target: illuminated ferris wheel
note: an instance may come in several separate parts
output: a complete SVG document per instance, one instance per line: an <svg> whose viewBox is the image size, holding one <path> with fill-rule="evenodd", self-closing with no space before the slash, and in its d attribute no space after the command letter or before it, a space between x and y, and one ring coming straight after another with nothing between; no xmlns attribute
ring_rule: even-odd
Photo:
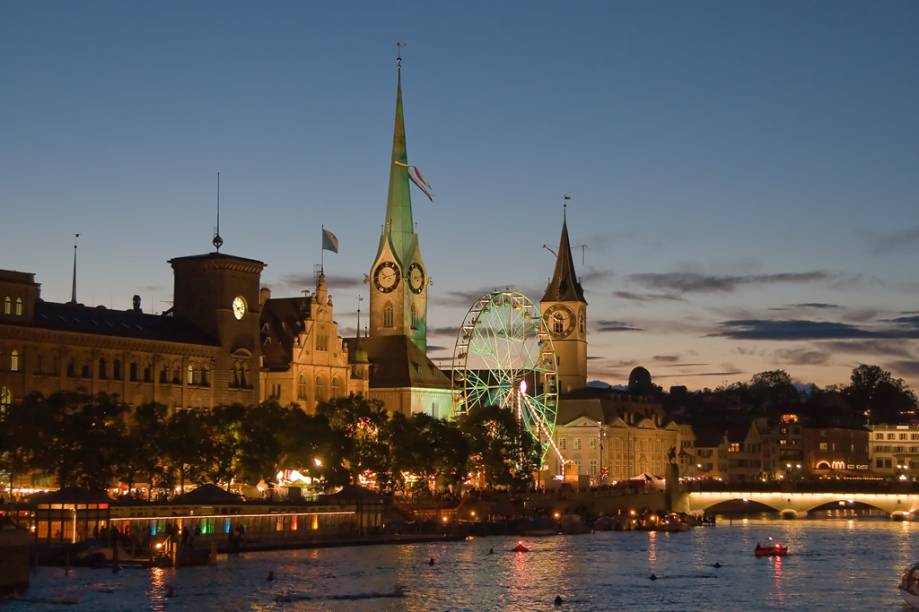
<svg viewBox="0 0 919 612"><path fill-rule="evenodd" d="M458 333L452 364L452 381L454 413L460 416L477 406L497 406L513 411L540 446L543 459L551 447L561 457L553 440L558 402L558 379L556 355L549 332L537 306L526 295L510 290L490 292L478 299L469 310Z"/></svg>

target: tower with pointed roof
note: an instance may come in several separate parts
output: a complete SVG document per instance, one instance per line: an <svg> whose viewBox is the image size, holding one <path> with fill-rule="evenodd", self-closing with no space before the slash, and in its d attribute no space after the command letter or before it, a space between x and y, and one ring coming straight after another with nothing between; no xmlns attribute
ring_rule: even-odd
<svg viewBox="0 0 919 612"><path fill-rule="evenodd" d="M370 271L370 337L401 335L408 337L424 353L426 349L426 316L428 277L420 252L418 237L415 231L412 214L401 86L401 58L397 58L397 79L396 110L390 166L390 174L386 213L376 256Z"/></svg>
<svg viewBox="0 0 919 612"><path fill-rule="evenodd" d="M541 313L552 336L558 362L560 392L566 393L586 385L587 375L587 323L586 319L587 305L582 288L575 271L565 216L563 223L554 273L540 302Z"/></svg>

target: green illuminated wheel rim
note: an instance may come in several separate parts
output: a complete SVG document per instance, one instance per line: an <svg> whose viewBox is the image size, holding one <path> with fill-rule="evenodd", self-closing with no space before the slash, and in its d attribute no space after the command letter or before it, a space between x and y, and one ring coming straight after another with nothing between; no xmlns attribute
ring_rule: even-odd
<svg viewBox="0 0 919 612"><path fill-rule="evenodd" d="M542 458L554 446L553 435L555 430L558 399L558 379L556 355L549 331L536 304L522 293L510 290L490 292L478 299L469 310L458 333L452 364L453 413L460 416L477 406L498 406L515 412L532 438L540 445Z"/></svg>

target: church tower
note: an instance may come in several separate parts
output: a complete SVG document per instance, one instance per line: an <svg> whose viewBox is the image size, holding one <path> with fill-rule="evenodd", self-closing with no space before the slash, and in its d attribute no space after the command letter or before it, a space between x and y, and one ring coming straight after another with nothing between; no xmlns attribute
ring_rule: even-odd
<svg viewBox="0 0 919 612"><path fill-rule="evenodd" d="M396 107L386 214L377 253L370 271L370 336L405 335L422 351L426 352L426 314L428 281L427 272L422 260L417 236L413 224L401 87L401 59L397 59L397 84Z"/></svg>
<svg viewBox="0 0 919 612"><path fill-rule="evenodd" d="M558 361L560 391L564 393L585 386L587 379L587 332L586 317L587 303L575 272L568 234L566 218L564 218L554 273L540 302L541 312L552 337Z"/></svg>

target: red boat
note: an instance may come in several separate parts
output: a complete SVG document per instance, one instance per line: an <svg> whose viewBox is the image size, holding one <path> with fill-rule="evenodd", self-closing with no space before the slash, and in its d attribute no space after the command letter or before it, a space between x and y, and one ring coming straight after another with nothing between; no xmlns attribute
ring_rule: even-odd
<svg viewBox="0 0 919 612"><path fill-rule="evenodd" d="M783 546L777 543L773 545L766 546L762 546L758 543L755 549L755 557L784 556L787 554L788 550L787 546Z"/></svg>

